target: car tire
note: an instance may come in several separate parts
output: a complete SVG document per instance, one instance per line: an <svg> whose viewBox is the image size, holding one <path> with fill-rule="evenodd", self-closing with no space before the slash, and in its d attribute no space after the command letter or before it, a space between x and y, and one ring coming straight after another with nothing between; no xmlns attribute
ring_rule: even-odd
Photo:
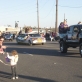
<svg viewBox="0 0 82 82"><path fill-rule="evenodd" d="M32 46L32 44L30 40L28 42L29 47L30 46Z"/></svg>
<svg viewBox="0 0 82 82"><path fill-rule="evenodd" d="M67 53L67 46L62 40L60 43L60 52L63 53Z"/></svg>
<svg viewBox="0 0 82 82"><path fill-rule="evenodd" d="M57 37L55 37L55 41L57 41Z"/></svg>
<svg viewBox="0 0 82 82"><path fill-rule="evenodd" d="M17 42L18 45L21 43Z"/></svg>
<svg viewBox="0 0 82 82"><path fill-rule="evenodd" d="M13 39L10 40L13 41Z"/></svg>
<svg viewBox="0 0 82 82"><path fill-rule="evenodd" d="M41 44L44 45L44 43Z"/></svg>
<svg viewBox="0 0 82 82"><path fill-rule="evenodd" d="M81 43L79 48L80 54L81 58L82 56L82 45Z"/></svg>

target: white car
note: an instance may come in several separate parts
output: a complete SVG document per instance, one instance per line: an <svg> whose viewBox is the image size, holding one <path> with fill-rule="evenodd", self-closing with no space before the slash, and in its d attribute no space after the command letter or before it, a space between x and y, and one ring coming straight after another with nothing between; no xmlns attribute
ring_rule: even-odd
<svg viewBox="0 0 82 82"><path fill-rule="evenodd" d="M21 43L25 43L30 45L35 44L42 44L42 45L46 43L46 41L45 37L43 37L39 34L35 33L37 34L31 34L23 33L25 34L21 34L17 36L16 41L18 44Z"/></svg>

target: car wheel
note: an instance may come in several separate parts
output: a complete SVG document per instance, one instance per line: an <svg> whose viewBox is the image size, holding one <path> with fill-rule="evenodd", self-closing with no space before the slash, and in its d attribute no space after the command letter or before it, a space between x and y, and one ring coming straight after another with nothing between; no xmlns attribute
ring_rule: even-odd
<svg viewBox="0 0 82 82"><path fill-rule="evenodd" d="M62 40L60 43L60 52L63 53L67 53L67 46Z"/></svg>
<svg viewBox="0 0 82 82"><path fill-rule="evenodd" d="M41 44L44 45L44 43Z"/></svg>
<svg viewBox="0 0 82 82"><path fill-rule="evenodd" d="M82 56L82 43L79 48L80 54L81 58Z"/></svg>
<svg viewBox="0 0 82 82"><path fill-rule="evenodd" d="M29 47L30 46L32 46L32 44L30 40L28 42Z"/></svg>
<svg viewBox="0 0 82 82"><path fill-rule="evenodd" d="M18 45L21 43L17 42Z"/></svg>
<svg viewBox="0 0 82 82"><path fill-rule="evenodd" d="M13 41L13 39L10 40Z"/></svg>

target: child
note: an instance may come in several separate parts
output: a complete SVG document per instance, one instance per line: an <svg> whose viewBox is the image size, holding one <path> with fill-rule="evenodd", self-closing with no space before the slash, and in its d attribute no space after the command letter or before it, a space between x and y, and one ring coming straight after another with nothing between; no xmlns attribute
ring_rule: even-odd
<svg viewBox="0 0 82 82"><path fill-rule="evenodd" d="M14 50L11 52L12 56L9 56L9 53L7 53L7 57L11 60L10 61L11 68L12 76L13 81L14 79L18 79L17 70L16 72L18 59L18 54L16 50Z"/></svg>

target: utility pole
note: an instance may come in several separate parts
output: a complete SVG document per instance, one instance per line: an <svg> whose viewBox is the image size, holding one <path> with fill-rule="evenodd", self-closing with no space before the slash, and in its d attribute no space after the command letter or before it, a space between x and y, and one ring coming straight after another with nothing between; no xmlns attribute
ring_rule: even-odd
<svg viewBox="0 0 82 82"><path fill-rule="evenodd" d="M15 28L19 27L18 26L18 22L20 21L15 21Z"/></svg>
<svg viewBox="0 0 82 82"><path fill-rule="evenodd" d="M58 22L58 0L56 0L56 18L55 29L55 34L57 32Z"/></svg>
<svg viewBox="0 0 82 82"><path fill-rule="evenodd" d="M66 20L65 17L65 12L64 15L64 22Z"/></svg>
<svg viewBox="0 0 82 82"><path fill-rule="evenodd" d="M39 32L39 13L38 4L38 0L37 1L37 20L38 30L38 34Z"/></svg>
<svg viewBox="0 0 82 82"><path fill-rule="evenodd" d="M67 20L65 16L65 12L64 15L64 23L66 21L67 23Z"/></svg>

